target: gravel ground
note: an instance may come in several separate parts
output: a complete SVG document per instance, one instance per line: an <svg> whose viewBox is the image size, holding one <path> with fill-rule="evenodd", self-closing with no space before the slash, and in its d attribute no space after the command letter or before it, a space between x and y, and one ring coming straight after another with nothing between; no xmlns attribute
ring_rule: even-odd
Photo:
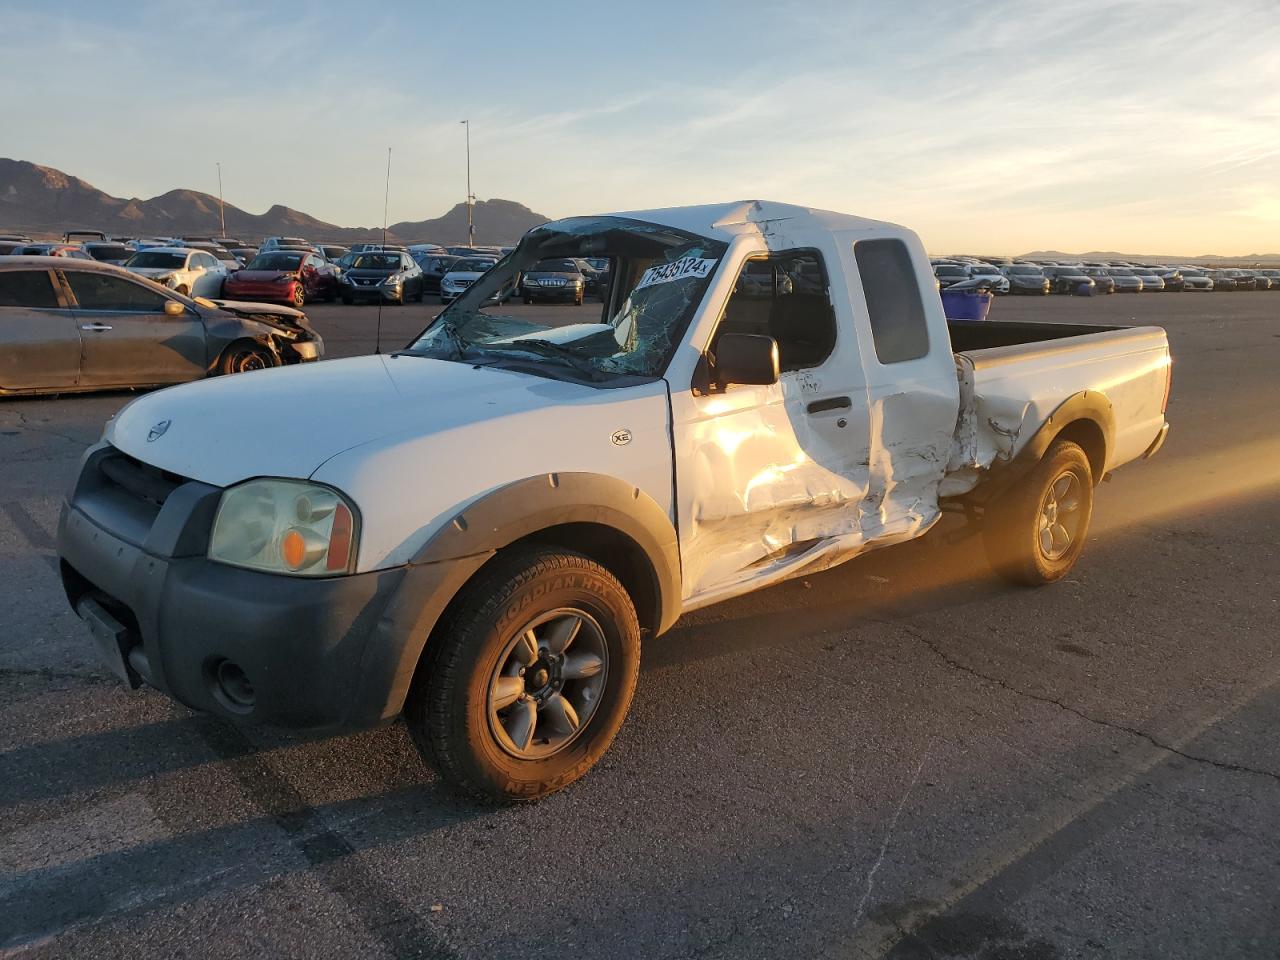
<svg viewBox="0 0 1280 960"><path fill-rule="evenodd" d="M5 629L0 656L0 957L690 957L1275 958L1280 951L1280 608L1280 434L1280 293L1001 299L995 317L1166 325L1176 354L1170 442L1156 459L1122 469L1099 492L1090 546L1070 579L1042 591L1015 590L990 576L975 540L952 541L944 532L685 617L673 632L647 643L634 711L608 756L583 782L537 805L489 810L456 799L422 766L401 725L325 740L237 729L146 692L126 693L96 663L87 634L60 596L52 544L59 501L82 451L128 394L0 402L0 561ZM378 309L320 305L310 311L334 357L371 351ZM383 344L401 345L438 307L382 310Z"/></svg>

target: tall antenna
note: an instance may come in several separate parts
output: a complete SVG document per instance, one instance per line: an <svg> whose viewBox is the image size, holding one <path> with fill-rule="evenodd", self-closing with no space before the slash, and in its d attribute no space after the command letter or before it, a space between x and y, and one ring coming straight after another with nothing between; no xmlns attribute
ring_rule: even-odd
<svg viewBox="0 0 1280 960"><path fill-rule="evenodd" d="M382 233L382 245L385 249L389 199L389 187L391 163L391 147L388 147L385 189L384 196L384 221ZM376 321L375 355L380 354L382 308L383 310L383 298L380 293L378 300L378 311Z"/></svg>
<svg viewBox="0 0 1280 960"><path fill-rule="evenodd" d="M469 139L469 119L465 119L459 122L464 125L466 136L466 200L468 235L468 245L474 246L475 234L473 220L473 207L475 198L472 192L471 183L471 173Z"/></svg>
<svg viewBox="0 0 1280 960"><path fill-rule="evenodd" d="M219 199L220 223L220 237L226 237L224 202L223 199L223 190L221 174L221 163L216 161L218 179Z"/></svg>

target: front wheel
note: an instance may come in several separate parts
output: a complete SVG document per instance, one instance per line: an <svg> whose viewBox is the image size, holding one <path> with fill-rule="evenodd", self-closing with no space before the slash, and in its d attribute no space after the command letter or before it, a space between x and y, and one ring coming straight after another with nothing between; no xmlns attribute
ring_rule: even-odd
<svg viewBox="0 0 1280 960"><path fill-rule="evenodd" d="M219 372L224 375L249 372L278 366L274 355L264 347L251 342L237 342L229 346L222 355L218 364Z"/></svg>
<svg viewBox="0 0 1280 960"><path fill-rule="evenodd" d="M304 287L300 284L296 284L290 302L295 309L301 309L305 305L306 297Z"/></svg>
<svg viewBox="0 0 1280 960"><path fill-rule="evenodd" d="M405 711L406 723L421 753L450 782L465 793L486 801L534 800L555 791L581 777L604 754L627 714L637 680L641 636L633 603L619 581L604 567L583 555L549 549L520 550L497 560L468 587L456 610L434 636Z"/></svg>
<svg viewBox="0 0 1280 960"><path fill-rule="evenodd" d="M1070 571L1083 550L1091 515L1094 488L1089 460L1080 446L1070 441L1058 440L1052 443L1039 462L1024 479L988 506L983 539L989 561L996 573L1013 582L1031 586L1047 584L1062 578Z"/></svg>

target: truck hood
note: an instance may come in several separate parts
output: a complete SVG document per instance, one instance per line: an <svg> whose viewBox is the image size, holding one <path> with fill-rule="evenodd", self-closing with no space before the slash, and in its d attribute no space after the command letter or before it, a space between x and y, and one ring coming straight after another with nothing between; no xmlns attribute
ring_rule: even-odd
<svg viewBox="0 0 1280 960"><path fill-rule="evenodd" d="M525 413L599 394L593 388L508 370L477 369L465 364L411 356L366 356L216 378L157 391L130 402L108 425L103 438L132 457L170 472L221 487L259 476L307 478L330 458L359 445L404 432L425 435L515 413Z"/></svg>

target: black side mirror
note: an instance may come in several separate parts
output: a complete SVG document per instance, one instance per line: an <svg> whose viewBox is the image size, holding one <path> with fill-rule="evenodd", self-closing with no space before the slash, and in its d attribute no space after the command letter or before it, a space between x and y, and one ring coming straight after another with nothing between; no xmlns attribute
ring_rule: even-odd
<svg viewBox="0 0 1280 960"><path fill-rule="evenodd" d="M715 378L723 387L733 383L748 385L768 385L776 383L780 376L780 363L777 343L772 337L750 334L725 333L718 340L715 351Z"/></svg>

